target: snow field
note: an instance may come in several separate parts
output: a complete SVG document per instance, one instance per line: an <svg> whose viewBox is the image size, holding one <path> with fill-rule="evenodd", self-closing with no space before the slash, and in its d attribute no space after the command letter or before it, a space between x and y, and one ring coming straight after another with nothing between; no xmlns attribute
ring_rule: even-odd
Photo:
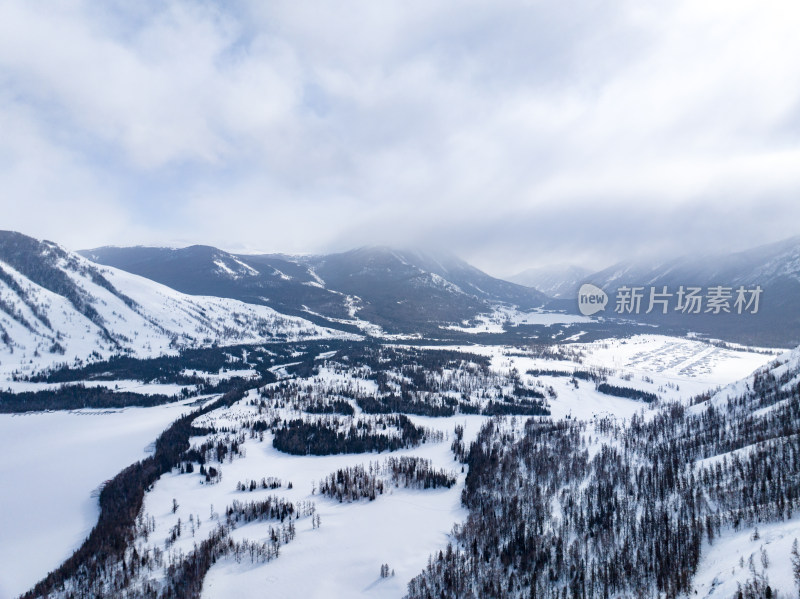
<svg viewBox="0 0 800 599"><path fill-rule="evenodd" d="M754 538L755 529L751 527L735 531L725 531L710 544L706 540L703 545L698 571L694 579L695 597L703 599L711 596L724 598L737 596L738 584L744 586L748 580L753 578L753 571L750 565L752 556L753 568L758 575L764 576L766 581L772 588L774 597L785 599L797 596L798 590L792 575L791 553L793 541L800 538L800 519L796 516L791 520L784 522L774 522L758 525L758 539ZM767 556L767 568L762 561L762 550Z"/></svg>
<svg viewBox="0 0 800 599"><path fill-rule="evenodd" d="M406 583L424 567L430 554L447 545L449 531L467 515L459 503L464 477L450 450L450 439L395 452L325 456L293 456L281 453L272 447L272 436L266 432L263 442L248 438L243 447L245 455L219 465L223 473L221 483L206 484L196 468L193 474L172 474L162 477L146 497L143 515L155 518L155 529L148 543L161 547L180 517L184 533L168 551L187 553L208 534L220 519L211 520L212 508L219 515L235 500L247 502L275 495L298 504L313 502L322 526L315 530L309 517L296 521L297 538L281 548L280 558L266 563L237 562L232 558L224 558L211 568L204 586L203 598L256 597L266 592L275 597L398 597L404 595ZM373 501L342 503L313 492L321 479L341 468L383 461L391 455L429 458L435 467L458 472L458 484L449 489L418 490L393 488ZM464 426L467 443L476 434L486 417L476 416L455 416L450 418L411 417L415 424L439 430L450 436L457 423ZM253 413L249 406L238 405L204 417L196 424L230 426ZM243 524L231 534L237 540L264 541L273 522ZM237 482L276 476L284 482L282 488L251 491L236 491ZM381 579L378 573L383 562L395 570L395 576ZM189 515L202 523L193 537L189 531ZM178 502L178 510L173 514L173 498Z"/></svg>
<svg viewBox="0 0 800 599"><path fill-rule="evenodd" d="M0 415L0 447L4 458L0 464L0 598L9 599L26 591L48 572L58 566L80 545L96 522L98 514L97 498L92 494L103 482L114 477L123 468L147 456L146 449L172 421L192 409L181 403L148 408L128 408L120 410L88 410Z"/></svg>

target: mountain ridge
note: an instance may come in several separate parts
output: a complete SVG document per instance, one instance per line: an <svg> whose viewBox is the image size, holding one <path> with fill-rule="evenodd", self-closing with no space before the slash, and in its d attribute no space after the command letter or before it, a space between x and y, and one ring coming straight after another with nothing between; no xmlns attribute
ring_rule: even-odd
<svg viewBox="0 0 800 599"><path fill-rule="evenodd" d="M784 347L794 347L800 344L800 235L728 254L687 255L667 258L657 262L632 259L618 262L606 268L577 277L570 270L558 277L558 270L548 266L540 270L549 277L541 287L555 296L551 308L577 313L577 291L581 283L590 283L604 290L609 297L608 307L599 316L606 318L621 318L638 323L664 327L673 331L693 332L709 337L753 345L772 345ZM707 313L705 302L700 313L686 313L677 309L679 288L700 287L705 300L711 289L720 286L729 291L728 312ZM761 287L759 310L757 314L738 314L734 308L737 290L741 285L748 291ZM639 313L616 313L618 293L624 287L639 287L643 295ZM659 294L665 286L671 297L667 314L662 314L659 307L646 315L651 287Z"/></svg>
<svg viewBox="0 0 800 599"><path fill-rule="evenodd" d="M525 310L544 306L550 300L546 295L520 285L492 277L451 254L434 254L417 250L404 250L382 246L366 246L343 252L322 255L290 256L283 254L234 254L208 246L192 246L176 249L137 247L124 248L106 247L80 251L82 255L99 263L127 270L154 280L185 293L215 295L268 306L285 313L302 316L324 325L337 326L348 323L357 330L367 321L390 333L417 334L440 330L438 326L459 323L493 311L497 305L515 306Z"/></svg>

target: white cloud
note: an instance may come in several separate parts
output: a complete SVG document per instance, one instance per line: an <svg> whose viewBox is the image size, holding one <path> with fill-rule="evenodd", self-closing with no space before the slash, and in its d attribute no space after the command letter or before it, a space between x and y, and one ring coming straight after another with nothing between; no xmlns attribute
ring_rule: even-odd
<svg viewBox="0 0 800 599"><path fill-rule="evenodd" d="M319 251L373 242L445 244L490 269L507 271L549 259L609 259L653 250L678 251L694 244L715 248L766 241L797 232L800 184L800 79L800 10L792 2L584 2L576 6L550 1L314 2L290 1L201 4L175 0L162 5L98 5L77 0L58 6L14 0L0 4L0 111L14 132L0 137L0 182L6 227L46 233L74 246L180 240L272 250ZM44 226L39 215L62 205L60 222ZM600 240L581 228L592 222L607 228ZM101 226L84 223L85 205ZM766 198L777 210L758 210ZM708 227L702 237L695 234L699 222Z"/></svg>

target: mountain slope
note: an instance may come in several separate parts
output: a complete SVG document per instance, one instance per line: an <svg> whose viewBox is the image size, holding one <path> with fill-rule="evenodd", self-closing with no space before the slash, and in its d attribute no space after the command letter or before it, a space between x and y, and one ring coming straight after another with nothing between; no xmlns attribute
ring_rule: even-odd
<svg viewBox="0 0 800 599"><path fill-rule="evenodd" d="M494 278L453 256L439 256L421 252L380 247L366 247L342 253L308 259L308 263L325 282L326 286L357 299L355 307L360 317L375 322L389 330L415 327L419 330L437 329L440 324L456 323L473 318L481 313L491 312L493 306L500 304L515 306L524 310L542 306L548 299L538 291Z"/></svg>
<svg viewBox="0 0 800 599"><path fill-rule="evenodd" d="M98 263L113 266L154 280L185 293L235 298L250 303L268 305L284 313L304 316L319 323L352 330L365 329L374 331L376 325L391 333L415 333L437 331L440 324L458 323L491 311L499 304L527 309L542 306L548 299L535 290L494 278L452 256L444 256L380 247L367 247L341 253L321 256L235 255L205 245L179 249L153 248L101 248L83 251L83 255Z"/></svg>
<svg viewBox="0 0 800 599"><path fill-rule="evenodd" d="M463 498L471 513L465 523L454 531L455 543L429 560L429 566L409 584L409 599L488 596L503 599L578 597L788 597L796 594L790 553L793 539L800 535L800 465L800 350L793 351L720 394L696 398L689 407L677 402L635 415L628 422L599 417L590 422L530 420L521 427L493 421L483 427L466 460L469 467Z"/></svg>
<svg viewBox="0 0 800 599"><path fill-rule="evenodd" d="M800 235L782 241L735 253L698 256L684 256L672 259L656 265L632 261L622 262L593 274L591 277L595 284L607 285L635 279L646 285L670 284L679 281L685 285L710 283L735 285L752 283L756 281L763 285L773 285L776 281L784 279L800 282Z"/></svg>
<svg viewBox="0 0 800 599"><path fill-rule="evenodd" d="M699 286L705 296L710 288L718 286L730 288L732 297L729 303L730 313L709 312L705 301L699 314L690 314L677 310L677 296L672 296L667 315L661 314L660 305L650 314L624 315L638 320L674 326L680 326L710 335L750 344L794 346L800 342L800 236L741 252L724 255L681 257L656 265L631 262L621 263L589 276L587 280L604 289L610 296L609 310L614 310L614 300L620 287L645 287L641 313L648 308L650 286L660 292L665 285L668 292L676 294L681 286ZM748 290L759 286L762 290L757 314L735 312L736 289L741 286Z"/></svg>
<svg viewBox="0 0 800 599"><path fill-rule="evenodd" d="M547 307L578 314L577 291L581 283L591 283L603 289L609 296L606 310L595 315L610 323L622 320L659 327L671 333L682 334L693 332L709 337L751 345L794 347L800 343L800 235L775 243L739 252L727 254L681 256L658 263L637 260L624 261L592 274L585 274L578 270L555 268L532 269L515 276L516 281L529 281L555 298ZM687 293L690 287L699 288L700 308L683 309L679 293L682 286ZM627 302L623 307L618 302L623 287L638 288L639 302L638 311ZM707 303L718 286L727 297L719 311ZM661 294L665 286L667 296L653 296L667 302L666 314L663 303L656 302L650 307L651 292ZM754 313L755 304L749 304L753 291L760 287L758 310ZM740 286L744 292L741 314L736 304Z"/></svg>
<svg viewBox="0 0 800 599"><path fill-rule="evenodd" d="M282 315L267 307L248 304L225 298L188 296L138 276L108 267L101 268L78 255L68 252L51 242L41 242L18 233L0 231L0 371L6 374L81 360L106 358L113 354L125 353L142 357L156 355L186 347L329 336L336 334L303 319Z"/></svg>
<svg viewBox="0 0 800 599"><path fill-rule="evenodd" d="M210 246L197 245L179 249L150 247L105 247L78 252L96 263L115 267L150 279L187 294L226 297L254 304L269 305L283 312L296 315L303 313L303 305L333 318L347 318L349 314L346 304L341 295L330 292L321 285L305 265L280 256L237 256Z"/></svg>

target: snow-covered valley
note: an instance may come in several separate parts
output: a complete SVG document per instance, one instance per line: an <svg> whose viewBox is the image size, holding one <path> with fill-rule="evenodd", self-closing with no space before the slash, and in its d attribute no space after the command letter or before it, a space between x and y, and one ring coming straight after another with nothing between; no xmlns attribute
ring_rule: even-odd
<svg viewBox="0 0 800 599"><path fill-rule="evenodd" d="M776 352L717 347L694 340L652 335L538 349L490 346L380 349L378 354L327 350L304 358L303 349L288 355L276 382L253 387L234 404L214 410L196 419L193 426L209 432L190 441L205 456L189 470L184 460L160 477L145 495L132 548L153 560L129 582L131 597L169 583L168 564L180 564L225 523L230 506L273 499L287 502L296 509L292 533L268 559L257 557L283 523L258 520L231 524L224 534L240 549L219 551L201 587L205 599L256 596L267 587L273 596L403 597L409 581L425 569L429 558L455 541L451 531L468 517L461 498L468 467L453 448L457 426L462 427L464 450L490 416L466 412L496 410L497 403L519 394L518 415L498 416L518 430L536 404L544 406L552 419L597 421L609 417L623 422L649 411L648 403L599 391L597 381L583 378L582 371L614 388L654 394L662 402L677 400L685 403L701 393L713 393L774 359ZM128 464L144 456L144 449L172 419L192 409L187 405L169 404L150 409L130 408L118 411L79 411L0 416L4 454L28 456L7 464L4 478L13 490L3 526L6 564L17 564L0 583L9 597L23 592L74 550L98 514L92 490ZM375 498L341 502L320 493L320 481L338 470L381 463L402 456L430 460L430 467L454 473L457 483L449 488L417 489L387 483L387 490ZM323 447L287 445L304 426L335 426L348 440L354 425L389 451L340 452ZM424 436L391 450L392 438L401 443L405 434L372 403L389 400L413 379L417 380L406 400L410 424ZM440 416L413 415L422 405L439 406ZM68 577L66 589L86 588L87 579ZM293 371L306 359L314 368L305 376ZM255 373L242 364L233 363L231 373ZM599 452L603 437L597 435L589 452ZM120 389L137 389L134 381L120 381ZM140 391L167 388L167 384L143 386ZM428 367L420 368L430 356L442 356ZM18 390L43 383L14 383ZM526 396L546 398L528 406ZM465 363L469 354L486 363ZM386 363L377 379L374 364ZM386 563L394 575L380 576ZM60 483L68 492L49 492ZM260 480L281 481L261 488ZM698 574L698 589L709 584ZM220 455L215 448L220 443L228 449ZM459 404L452 416L444 408Z"/></svg>
<svg viewBox="0 0 800 599"><path fill-rule="evenodd" d="M505 302L497 298L536 298L455 263L436 274L417 263L425 257L367 250L335 258L324 276L347 287L356 275L397 282L396 262L415 277L413 289L455 294L465 312L475 299L465 289L484 294L470 319L447 312L447 297L438 297L439 315L415 332L387 332L385 296L376 304L348 292L344 315L322 314L301 303L287 316L256 300L185 294L132 273L96 264L50 243L4 232L0 276L0 444L3 455L0 524L0 597L204 598L307 597L510 598L654 594L733 597L788 596L794 592L791 555L799 512L800 364L797 351L750 347L701 337L657 334L658 327L623 324ZM258 269L280 258L263 257L249 263L213 250L213 276L230 294L247 298L241 281L292 282L292 275L262 277ZM291 271L302 278L317 271L307 265ZM476 286L478 279L494 288L488 296ZM443 275L466 277L456 286Z"/></svg>

